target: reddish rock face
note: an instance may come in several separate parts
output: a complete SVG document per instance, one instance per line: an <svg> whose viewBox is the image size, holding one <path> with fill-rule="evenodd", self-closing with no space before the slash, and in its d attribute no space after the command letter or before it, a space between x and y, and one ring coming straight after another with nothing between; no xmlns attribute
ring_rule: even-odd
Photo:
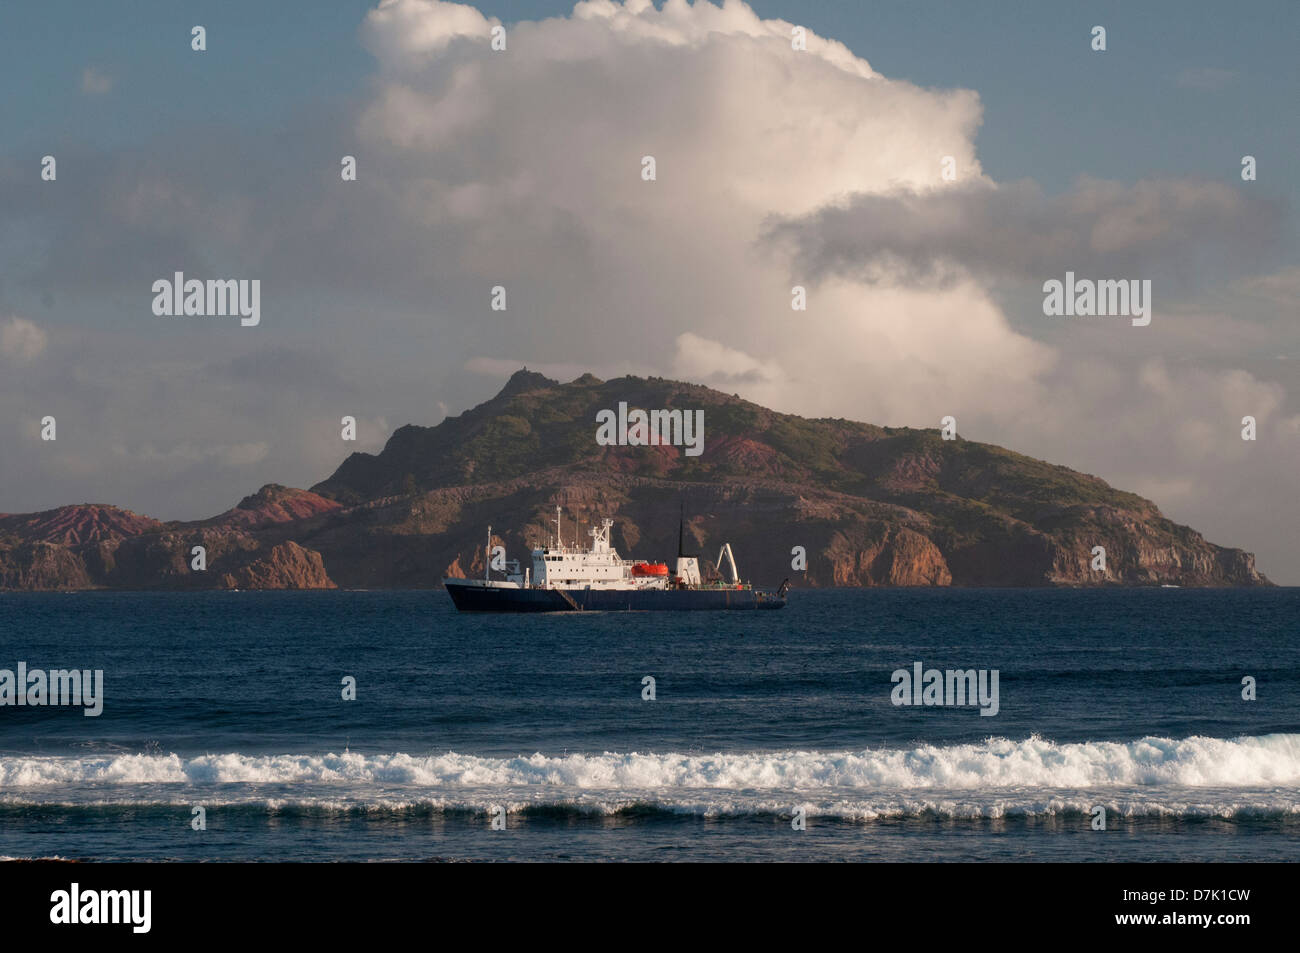
<svg viewBox="0 0 1300 953"><path fill-rule="evenodd" d="M271 484L264 487L255 494L246 497L235 507L213 519L211 523L246 529L254 529L268 524L283 523L306 519L341 509L341 504L308 491Z"/></svg>
<svg viewBox="0 0 1300 953"><path fill-rule="evenodd" d="M320 553L306 549L291 541L273 547L267 555L242 566L234 572L222 574L219 585L223 588L256 589L307 589L336 588L324 568Z"/></svg>
<svg viewBox="0 0 1300 953"><path fill-rule="evenodd" d="M664 560L676 555L678 503L688 511L687 547L710 565L723 541L732 543L742 576L760 584L831 586L1267 585L1249 553L1208 543L1199 533L1166 519L1153 502L1113 488L1100 479L984 444L940 439L939 432L881 427L839 419L808 420L772 411L699 385L631 377L605 382L588 375L565 385L522 371L494 399L434 427L399 427L380 455L353 453L329 479L307 491L270 484L218 516L197 522L165 524L112 506L70 506L42 513L0 516L0 588L436 588L442 576L478 576L484 568L484 531L490 523L512 559L547 539L557 502L565 507L565 538L571 540L603 516L616 520L614 543L625 558ZM595 444L596 411L624 402L640 408L704 409L704 454L687 458L679 446L603 447ZM1107 570L1091 570L1091 549L1106 548ZM206 549L207 571L190 568L195 545ZM791 568L793 548L806 552L807 570Z"/></svg>
<svg viewBox="0 0 1300 953"><path fill-rule="evenodd" d="M0 547L0 588L43 591L48 590L79 589L94 588L94 582L81 559L67 547L45 542L20 543L8 549Z"/></svg>
<svg viewBox="0 0 1300 953"><path fill-rule="evenodd" d="M69 544L118 539L159 530L163 524L156 520L117 507L97 504L67 505L35 514L0 515L0 538L9 535L18 536L25 540Z"/></svg>
<svg viewBox="0 0 1300 953"><path fill-rule="evenodd" d="M851 540L838 533L823 554L829 563L833 584L837 586L946 586L952 583L952 575L940 550L928 537L906 527L881 525L878 536L856 533Z"/></svg>
<svg viewBox="0 0 1300 953"><path fill-rule="evenodd" d="M707 462L728 464L748 471L762 473L771 471L779 466L779 455L774 448L757 440L744 437L732 437L726 436L719 440L707 443L704 458Z"/></svg>

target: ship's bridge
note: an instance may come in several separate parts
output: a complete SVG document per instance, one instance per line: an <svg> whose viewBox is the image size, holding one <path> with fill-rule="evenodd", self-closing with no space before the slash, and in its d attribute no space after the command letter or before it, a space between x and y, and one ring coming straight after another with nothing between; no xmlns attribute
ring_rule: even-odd
<svg viewBox="0 0 1300 953"><path fill-rule="evenodd" d="M545 588L560 588L627 589L663 585L660 581L635 579L629 571L630 563L622 559L609 542L613 520L607 518L588 531L592 541L588 549L565 545L559 537L560 526L557 513L557 537L545 548L535 548L532 552L532 569L533 585Z"/></svg>

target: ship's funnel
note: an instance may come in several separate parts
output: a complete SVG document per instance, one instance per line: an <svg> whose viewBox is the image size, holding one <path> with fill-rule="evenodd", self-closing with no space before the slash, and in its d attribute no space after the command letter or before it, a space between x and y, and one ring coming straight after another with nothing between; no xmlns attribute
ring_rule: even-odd
<svg viewBox="0 0 1300 953"><path fill-rule="evenodd" d="M690 586L697 586L701 584L701 579L697 556L685 554L684 543L684 527L685 523L684 510L684 502L682 502L679 520L679 541L678 554L675 567L675 575L682 584Z"/></svg>
<svg viewBox="0 0 1300 953"><path fill-rule="evenodd" d="M685 557L695 556L699 554L687 554L684 547L684 528L685 524L684 507L684 501L681 505L681 510L679 518L679 542L677 555L679 559Z"/></svg>

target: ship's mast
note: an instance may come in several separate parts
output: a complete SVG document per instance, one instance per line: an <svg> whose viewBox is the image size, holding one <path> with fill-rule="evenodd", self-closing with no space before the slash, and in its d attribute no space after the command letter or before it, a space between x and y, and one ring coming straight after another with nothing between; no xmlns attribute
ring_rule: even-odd
<svg viewBox="0 0 1300 953"><path fill-rule="evenodd" d="M491 527L489 524L487 532L487 544L485 560L485 581L490 581L490 572L491 554L492 544L491 546L492 536Z"/></svg>

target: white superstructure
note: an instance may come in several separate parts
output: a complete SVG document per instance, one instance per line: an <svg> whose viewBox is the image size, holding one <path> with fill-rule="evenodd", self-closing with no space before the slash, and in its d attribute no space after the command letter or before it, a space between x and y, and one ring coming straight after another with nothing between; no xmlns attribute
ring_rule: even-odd
<svg viewBox="0 0 1300 953"><path fill-rule="evenodd" d="M515 562L515 574L507 574L508 581L537 588L554 589L580 589L585 588L619 590L668 588L670 582L666 566L622 559L609 541L613 520L604 518L599 525L588 530L592 543L585 549L565 544L562 537L561 509L556 507L556 535L545 548L533 548L531 571L521 575Z"/></svg>

